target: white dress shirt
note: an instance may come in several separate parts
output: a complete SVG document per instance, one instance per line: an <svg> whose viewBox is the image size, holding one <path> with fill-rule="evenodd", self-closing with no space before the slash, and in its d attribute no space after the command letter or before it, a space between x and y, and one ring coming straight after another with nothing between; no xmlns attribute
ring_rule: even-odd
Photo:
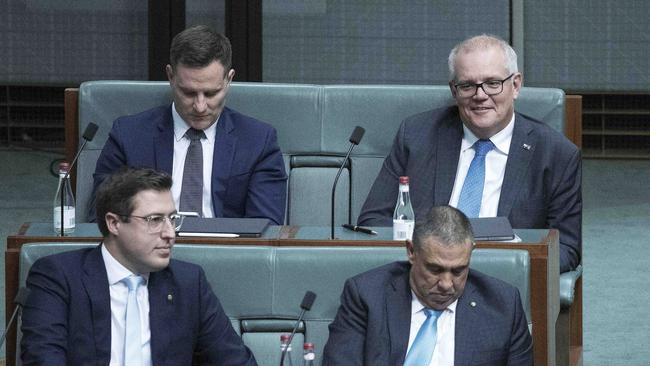
<svg viewBox="0 0 650 366"><path fill-rule="evenodd" d="M445 309L437 320L437 328L436 345L429 366L454 366L455 336L455 312L458 300L456 300ZM415 294L411 291L412 296L410 332L407 353L410 349L422 324L426 321L426 315L424 312L425 307L420 301Z"/></svg>
<svg viewBox="0 0 650 366"><path fill-rule="evenodd" d="M102 243L101 251L108 278L110 297L111 319L111 351L110 366L123 366L125 333L126 309L128 294L128 288L126 284L121 281L125 278L134 274L117 261ZM140 274L145 280L144 284L138 288L136 296L137 296L140 314L143 366L152 366L151 349L151 334L149 318L148 282L149 274Z"/></svg>
<svg viewBox="0 0 650 366"><path fill-rule="evenodd" d="M182 118L175 109L175 103L171 104L174 127L174 148L172 178L173 182L171 191L177 209L180 209L180 199L185 161L187 150L190 144L189 138L185 137L185 133L190 127ZM204 131L206 138L201 140L203 157L203 192L202 197L203 217L214 217L211 192L213 157L216 135L217 121Z"/></svg>
<svg viewBox="0 0 650 366"><path fill-rule="evenodd" d="M498 209L499 202L509 150L512 138L515 118L514 113L512 118L506 127L490 138L490 140L496 147L487 153L485 163L485 179L480 211L478 217L496 217ZM471 163L475 155L475 151L472 147L478 139L463 123L463 131L464 131L456 176L449 205L457 208L463 185Z"/></svg>

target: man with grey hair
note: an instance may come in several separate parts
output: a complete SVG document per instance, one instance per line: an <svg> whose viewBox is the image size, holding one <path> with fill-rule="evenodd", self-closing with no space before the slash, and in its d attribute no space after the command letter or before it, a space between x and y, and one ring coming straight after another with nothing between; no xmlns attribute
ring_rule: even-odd
<svg viewBox="0 0 650 366"><path fill-rule="evenodd" d="M347 280L341 298L341 304L335 319L329 328L330 334L324 350L323 365L403 365L408 366L449 365L532 365L532 341L518 290L513 286L469 268L470 258L474 245L469 220L462 212L450 206L433 207L428 214L417 218L413 239L407 241L408 262L395 262L369 271Z"/></svg>
<svg viewBox="0 0 650 366"><path fill-rule="evenodd" d="M392 148L366 200L358 220L358 225L379 226L390 226L400 176L410 176L410 191L416 217L423 215L434 205L448 204L458 208L470 217L507 217L514 228L558 228L560 235L560 272L572 270L581 262L581 157L578 148L564 136L544 123L514 111L514 103L522 87L523 78L517 67L517 56L511 46L495 36L481 35L463 41L452 50L448 60L450 75L449 87L457 105L429 111L409 117L401 124Z"/></svg>

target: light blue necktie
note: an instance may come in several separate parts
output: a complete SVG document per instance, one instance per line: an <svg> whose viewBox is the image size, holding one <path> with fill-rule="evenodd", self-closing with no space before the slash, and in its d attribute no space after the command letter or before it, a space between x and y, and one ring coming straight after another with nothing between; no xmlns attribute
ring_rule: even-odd
<svg viewBox="0 0 650 366"><path fill-rule="evenodd" d="M128 294L126 310L125 333L124 356L124 365L127 366L135 365L142 366L142 352L141 329L139 307L137 297L137 291L139 286L143 284L144 280L141 276L130 276L122 280L127 286L129 290Z"/></svg>
<svg viewBox="0 0 650 366"><path fill-rule="evenodd" d="M443 311L439 311L430 309L424 309L427 318L420 328L416 337L405 359L404 366L428 366L431 360L436 343L437 335L437 320Z"/></svg>
<svg viewBox="0 0 650 366"><path fill-rule="evenodd" d="M474 145L475 155L471 163L462 188L457 208L470 218L479 216L483 194L484 183L485 179L485 160L487 153L495 147L493 143L489 140L480 139L476 141Z"/></svg>

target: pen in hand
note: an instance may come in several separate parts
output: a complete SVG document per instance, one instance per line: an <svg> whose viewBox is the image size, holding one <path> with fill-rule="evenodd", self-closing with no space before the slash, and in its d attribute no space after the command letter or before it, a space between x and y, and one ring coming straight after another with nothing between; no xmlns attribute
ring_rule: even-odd
<svg viewBox="0 0 650 366"><path fill-rule="evenodd" d="M357 232L360 232L371 235L377 235L377 232L368 228L365 227L348 224L343 224L342 226L343 228Z"/></svg>

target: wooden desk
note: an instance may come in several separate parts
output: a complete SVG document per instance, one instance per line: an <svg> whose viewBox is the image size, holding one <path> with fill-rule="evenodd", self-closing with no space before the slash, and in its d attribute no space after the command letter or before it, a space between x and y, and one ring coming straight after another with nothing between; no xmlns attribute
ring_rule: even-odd
<svg viewBox="0 0 650 366"><path fill-rule="evenodd" d="M530 287L535 365L555 365L555 326L559 311L559 236L557 230L516 230L517 235L521 237L522 242L516 243L494 242L479 242L476 247L483 248L522 249L529 251L531 262L531 282ZM403 246L402 242L392 241L390 228L377 228L379 235L371 238L364 234L337 230L337 240L329 240L329 227L302 227L284 226L269 228L263 238L251 239L194 238L178 238L177 243L236 245L295 246ZM18 233L7 238L7 247L5 253L5 286L6 320L7 323L15 307L13 303L19 284L19 263L20 249L25 243L46 242L100 242L99 233L94 224L79 224L75 234L63 238L51 236L51 225L39 224L24 224ZM16 345L15 326L7 335L6 357L9 366L15 365Z"/></svg>

